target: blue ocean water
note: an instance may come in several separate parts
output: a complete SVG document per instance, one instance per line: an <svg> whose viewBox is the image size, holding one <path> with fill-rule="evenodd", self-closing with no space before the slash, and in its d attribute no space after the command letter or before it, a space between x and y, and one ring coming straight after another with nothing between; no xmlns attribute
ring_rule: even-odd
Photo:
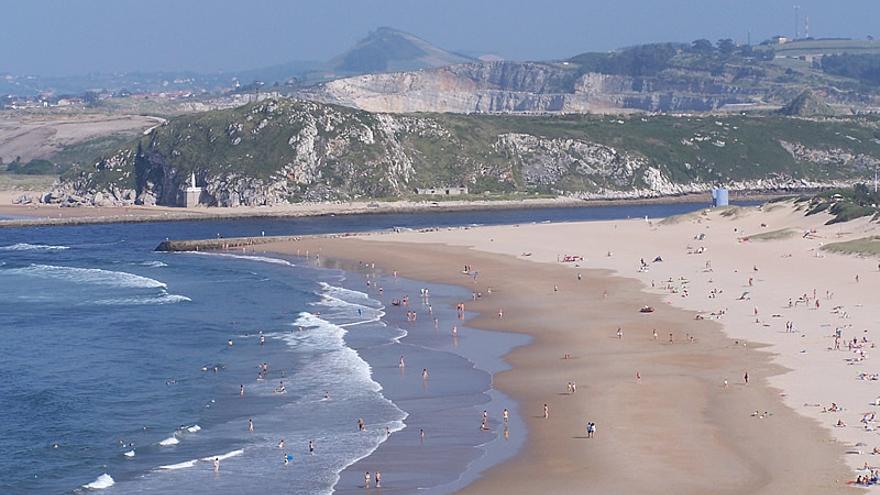
<svg viewBox="0 0 880 495"><path fill-rule="evenodd" d="M0 230L0 425L0 494L61 493L101 490L107 493L241 493L242 489L329 494L346 467L376 449L386 439L385 428L393 432L406 426L406 388L384 389L372 355L388 361L386 347L408 333L399 320L390 318L382 301L361 291L360 275L315 267L305 260L231 254L156 253L152 249L164 238L202 238L218 236L300 234L410 227L562 221L668 215L694 210L702 204L663 205L313 218L103 225ZM368 433L357 432L353 422L360 415L368 418ZM210 462L220 456L222 477L213 474ZM452 352L447 342L436 342L431 352ZM308 440L314 441L321 455L307 456ZM258 379L259 364L270 364L264 379ZM294 461L285 466L282 459L289 453ZM429 335L422 348L433 345Z"/></svg>

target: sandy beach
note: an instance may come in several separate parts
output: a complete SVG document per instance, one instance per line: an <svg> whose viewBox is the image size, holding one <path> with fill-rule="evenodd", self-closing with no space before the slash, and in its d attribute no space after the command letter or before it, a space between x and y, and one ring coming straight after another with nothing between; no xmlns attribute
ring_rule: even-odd
<svg viewBox="0 0 880 495"><path fill-rule="evenodd" d="M878 391L871 384L872 329L879 317L875 299L880 283L877 260L829 254L817 249L824 243L866 236L876 228L865 220L825 227L826 215L806 216L784 203L763 208L717 210L660 221L639 220L486 227L336 239L310 239L260 247L289 254L320 253L323 258L375 262L382 270L415 279L461 286L480 294L476 301L461 301L480 315L467 324L480 328L529 334L534 340L506 356L513 369L495 375L494 385L517 401L528 429L527 445L511 460L489 470L463 493L528 493L835 493L847 490L864 465L877 465L871 449L879 445L873 414ZM597 423L595 438L584 438L587 421ZM575 381L578 392L570 394L566 383ZM549 405L549 418L543 418L543 404ZM650 313L639 312L644 305L655 309Z"/></svg>

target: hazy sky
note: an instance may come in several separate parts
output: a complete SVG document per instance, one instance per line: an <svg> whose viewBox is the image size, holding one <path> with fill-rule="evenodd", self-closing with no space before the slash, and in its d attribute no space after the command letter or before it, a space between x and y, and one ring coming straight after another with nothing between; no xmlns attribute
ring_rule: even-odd
<svg viewBox="0 0 880 495"><path fill-rule="evenodd" d="M869 34L880 37L880 0L403 0L4 0L0 38L0 72L58 75L90 72L174 70L183 69L206 71L252 68L295 60L323 60L343 51L372 29L384 25L412 32L443 48L499 54L510 59L548 59L654 41L689 41L697 38L745 40L749 30L755 43L776 33L790 35L794 30L793 3L801 4L801 20L808 16L812 36L864 37Z"/></svg>

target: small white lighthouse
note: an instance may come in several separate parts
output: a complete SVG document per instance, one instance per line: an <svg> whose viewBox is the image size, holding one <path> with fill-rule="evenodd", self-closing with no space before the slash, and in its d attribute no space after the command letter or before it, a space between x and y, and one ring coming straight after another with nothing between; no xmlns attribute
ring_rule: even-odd
<svg viewBox="0 0 880 495"><path fill-rule="evenodd" d="M203 188L196 186L196 177L194 171L191 175L190 187L186 187L183 206L189 208L197 206L201 203Z"/></svg>

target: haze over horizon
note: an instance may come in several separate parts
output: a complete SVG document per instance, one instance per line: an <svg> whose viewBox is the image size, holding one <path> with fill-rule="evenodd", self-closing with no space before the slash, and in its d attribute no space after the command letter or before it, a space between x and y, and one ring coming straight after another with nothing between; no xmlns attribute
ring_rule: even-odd
<svg viewBox="0 0 880 495"><path fill-rule="evenodd" d="M7 8L15 22L7 22L0 34L0 46L6 47L0 58L0 73L51 75L70 75L94 72L247 70L296 60L325 60L346 50L372 30L385 25L414 34L442 48L472 54L496 54L514 60L560 59L587 51L603 51L640 43L730 38L744 43L750 31L753 44L776 34L793 35L795 14L791 0L706 0L696 5L684 0L622 0L612 4L595 0L554 0L537 7L525 0L448 1L435 3L398 0L350 2L334 0L319 3L295 4L274 0L254 0L247 5L229 0L214 0L210 4L161 0L146 3L133 0L98 0L87 4L44 0L14 1ZM880 33L874 20L880 17L880 2L853 0L845 7L820 0L799 0L801 31L808 16L812 37L863 37Z"/></svg>

